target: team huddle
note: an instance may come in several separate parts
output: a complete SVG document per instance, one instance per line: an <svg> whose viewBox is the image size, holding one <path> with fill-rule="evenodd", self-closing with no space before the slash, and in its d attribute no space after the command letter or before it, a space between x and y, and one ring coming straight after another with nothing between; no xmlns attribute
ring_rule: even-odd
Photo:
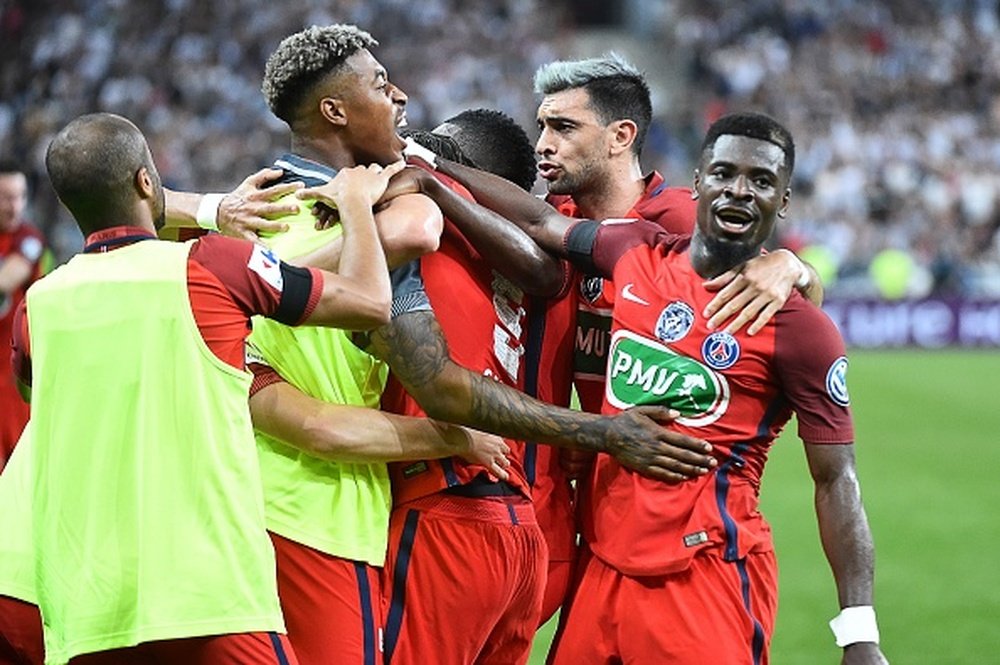
<svg viewBox="0 0 1000 665"><path fill-rule="evenodd" d="M83 251L30 288L13 322L13 366L31 416L1 477L0 662L96 665L123 663L525 664L538 626L561 611L550 663L766 663L777 610L777 566L768 524L758 510L758 491L770 447L794 413L816 489L816 518L842 611L830 624L845 663L883 663L873 605L874 549L856 478L844 342L818 306L823 290L814 272L787 250L762 251L788 210L795 149L791 133L771 117L751 112L723 116L707 129L691 188L672 187L638 162L653 109L643 75L617 55L545 65L536 74L538 141L497 110L466 110L428 132L405 128L406 97L371 53L377 41L353 25L304 29L282 41L267 61L262 88L268 107L290 129L290 150L226 195L173 192L163 188L142 131L120 116L98 112L75 119L54 138L45 157L51 185L86 237ZM545 200L530 193L538 174L548 187ZM568 408L575 388L581 409Z"/></svg>

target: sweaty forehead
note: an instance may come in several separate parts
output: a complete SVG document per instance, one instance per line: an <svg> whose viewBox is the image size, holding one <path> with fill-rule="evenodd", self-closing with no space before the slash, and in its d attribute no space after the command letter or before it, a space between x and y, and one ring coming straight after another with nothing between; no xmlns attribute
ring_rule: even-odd
<svg viewBox="0 0 1000 665"><path fill-rule="evenodd" d="M755 168L766 169L777 173L785 162L785 155L783 150L777 145L768 141L744 136L724 134L718 137L710 150L706 151L705 159L707 164L722 162Z"/></svg>
<svg viewBox="0 0 1000 665"><path fill-rule="evenodd" d="M589 93L583 88L573 88L546 95L539 106L537 116L539 120L555 117L569 118L581 122L596 122L596 115L590 106Z"/></svg>

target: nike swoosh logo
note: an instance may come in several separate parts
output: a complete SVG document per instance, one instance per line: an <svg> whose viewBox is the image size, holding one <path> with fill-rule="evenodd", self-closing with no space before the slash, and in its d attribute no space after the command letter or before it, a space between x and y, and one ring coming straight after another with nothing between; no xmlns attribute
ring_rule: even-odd
<svg viewBox="0 0 1000 665"><path fill-rule="evenodd" d="M644 306L649 306L650 303L631 292L634 285L633 283L627 283L622 290L622 297L626 300L628 300Z"/></svg>

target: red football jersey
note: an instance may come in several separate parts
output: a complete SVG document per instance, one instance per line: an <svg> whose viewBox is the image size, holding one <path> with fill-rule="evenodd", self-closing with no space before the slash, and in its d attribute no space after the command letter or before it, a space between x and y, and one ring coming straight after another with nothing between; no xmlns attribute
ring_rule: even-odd
<svg viewBox="0 0 1000 665"><path fill-rule="evenodd" d="M446 220L439 250L420 258L420 268L426 292L446 338L452 358L460 365L517 389L523 389L527 299L523 292L493 270L449 220ZM459 457L391 464L390 469L395 503L400 504L451 487L466 484L483 471L482 467L469 465ZM422 416L424 412L397 380L391 376L381 401L384 410L400 414ZM507 440L512 450L509 483L531 496L522 465L524 448L522 443ZM473 200L470 193L457 182L438 172L434 175L466 199Z"/></svg>
<svg viewBox="0 0 1000 665"><path fill-rule="evenodd" d="M604 389L604 379L611 324L611 306L604 293L606 281L600 276L587 276L577 272L573 286L578 303L574 358L574 381L583 411L595 413L600 410ZM660 174L654 171L648 178L644 194L622 218L643 219L656 223L668 232L688 235L694 228L696 205L689 188L668 187ZM549 197L550 202L564 215L574 217L582 216L574 201L569 196Z"/></svg>
<svg viewBox="0 0 1000 665"><path fill-rule="evenodd" d="M625 575L656 575L684 569L698 550L717 546L727 560L735 560L751 551L771 549L770 528L758 511L758 489L770 446L793 412L797 413L800 437L809 443L844 444L853 442L853 429L845 380L847 363L843 341L829 317L796 293L764 329L754 336L709 331L701 312L714 295L703 288L704 279L695 272L688 257L689 236L676 236L646 222L612 220L601 225L592 239L591 257L600 271L613 279L613 320L603 412L612 413L637 405L666 405L683 414L671 427L680 432L709 440L720 465L704 476L673 485L650 480L623 468L609 456L599 455L590 484L583 531L594 553ZM569 233L592 234L595 222L580 222Z"/></svg>
<svg viewBox="0 0 1000 665"><path fill-rule="evenodd" d="M41 233L27 223L22 223L11 232L0 232L0 265L11 255L20 255L32 265L32 273L29 279L10 294L0 293L0 471L4 467L29 417L29 406L22 399L17 389L14 375L11 369L10 352L14 315L28 287L40 276L42 259L45 247Z"/></svg>

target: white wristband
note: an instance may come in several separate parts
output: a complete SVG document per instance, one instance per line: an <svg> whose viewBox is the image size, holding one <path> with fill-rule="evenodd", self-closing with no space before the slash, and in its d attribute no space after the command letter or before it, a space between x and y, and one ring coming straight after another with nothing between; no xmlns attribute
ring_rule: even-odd
<svg viewBox="0 0 1000 665"><path fill-rule="evenodd" d="M868 642L879 643L879 632L873 606L853 606L842 609L839 615L829 622L830 627L834 634L837 646L843 647L860 642Z"/></svg>
<svg viewBox="0 0 1000 665"><path fill-rule="evenodd" d="M795 283L795 287L800 290L808 286L811 278L811 274L805 265L794 252L786 248L781 248L777 251L785 252L794 259L799 271L799 276Z"/></svg>
<svg viewBox="0 0 1000 665"><path fill-rule="evenodd" d="M436 158L436 154L432 151L416 142L411 138L405 138L406 145L403 151L404 157L408 158L415 157L420 159L433 169L437 170Z"/></svg>
<svg viewBox="0 0 1000 665"><path fill-rule="evenodd" d="M197 225L201 228L214 231L218 231L217 215L219 206L226 194L212 193L203 195L200 202L195 216Z"/></svg>

